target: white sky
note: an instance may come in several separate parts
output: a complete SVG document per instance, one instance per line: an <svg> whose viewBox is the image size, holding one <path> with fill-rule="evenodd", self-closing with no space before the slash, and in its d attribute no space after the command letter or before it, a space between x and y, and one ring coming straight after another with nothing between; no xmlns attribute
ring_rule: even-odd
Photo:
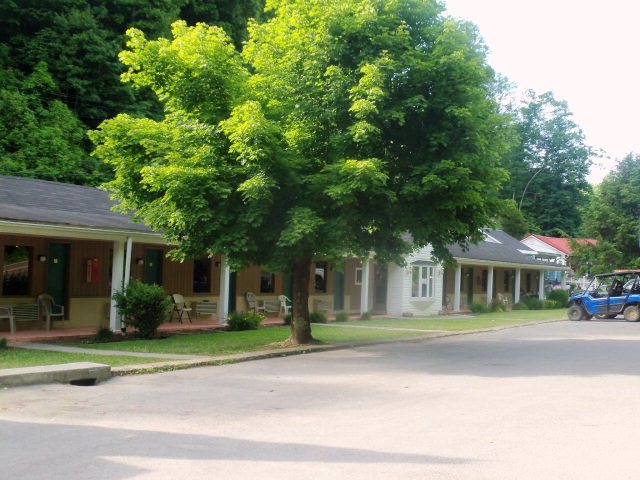
<svg viewBox="0 0 640 480"><path fill-rule="evenodd" d="M592 168L590 179L591 183L599 183L604 175L614 167L617 160L632 152L640 153L640 136L636 119L640 112L640 3L636 0L610 0L603 2L584 0L444 0L450 15L468 20L476 24L491 52L488 59L491 66L523 90L532 89L538 93L551 90L557 99L566 100L577 124L581 127L589 145L604 150L609 159L602 159L602 166Z"/></svg>

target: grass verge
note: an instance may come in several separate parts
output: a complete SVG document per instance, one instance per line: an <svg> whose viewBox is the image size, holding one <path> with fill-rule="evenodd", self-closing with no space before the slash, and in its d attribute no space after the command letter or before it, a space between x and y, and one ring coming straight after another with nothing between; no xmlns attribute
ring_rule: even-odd
<svg viewBox="0 0 640 480"><path fill-rule="evenodd" d="M109 355L72 353L22 349L9 347L7 350L0 350L0 369L15 368L69 363L78 362L93 362L116 366L163 361L162 359L152 358L141 358L137 357Z"/></svg>
<svg viewBox="0 0 640 480"><path fill-rule="evenodd" d="M555 309L551 310L524 310L505 312L498 312L476 315L446 316L423 318L381 319L347 321L346 325L352 325L382 327L408 328L422 330L464 331L482 329L494 327L515 325L538 321L557 320L566 319L566 309Z"/></svg>

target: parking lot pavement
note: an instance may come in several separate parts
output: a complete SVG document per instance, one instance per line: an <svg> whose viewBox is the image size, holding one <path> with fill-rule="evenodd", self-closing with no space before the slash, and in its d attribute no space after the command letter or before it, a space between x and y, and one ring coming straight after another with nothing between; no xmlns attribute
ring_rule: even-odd
<svg viewBox="0 0 640 480"><path fill-rule="evenodd" d="M0 456L6 478L87 479L148 479L203 478L240 479L509 479L615 479L640 477L640 418L635 400L640 392L640 324L611 321L553 323L410 343L391 344L141 376L120 377L94 387L55 385L24 387L0 391Z"/></svg>

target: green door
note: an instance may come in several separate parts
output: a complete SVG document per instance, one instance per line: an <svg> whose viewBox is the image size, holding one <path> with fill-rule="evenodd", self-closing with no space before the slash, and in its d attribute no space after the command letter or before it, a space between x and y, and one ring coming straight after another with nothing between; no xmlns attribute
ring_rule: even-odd
<svg viewBox="0 0 640 480"><path fill-rule="evenodd" d="M56 304L61 305L66 305L68 270L68 253L69 245L57 243L50 243L48 251L47 268L47 289L46 293L50 294L53 298Z"/></svg>
<svg viewBox="0 0 640 480"><path fill-rule="evenodd" d="M158 249L147 249L145 253L145 260L144 283L151 284L162 285L162 267L163 251Z"/></svg>

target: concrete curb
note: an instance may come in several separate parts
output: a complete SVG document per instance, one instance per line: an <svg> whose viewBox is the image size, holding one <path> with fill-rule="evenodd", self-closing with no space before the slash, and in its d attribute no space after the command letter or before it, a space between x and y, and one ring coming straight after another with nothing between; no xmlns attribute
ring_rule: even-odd
<svg viewBox="0 0 640 480"><path fill-rule="evenodd" d="M79 362L66 364L7 369L0 370L0 387L10 387L39 384L54 383L75 383L79 385L92 385L98 382L107 380L111 378L111 368L109 365L87 362Z"/></svg>

